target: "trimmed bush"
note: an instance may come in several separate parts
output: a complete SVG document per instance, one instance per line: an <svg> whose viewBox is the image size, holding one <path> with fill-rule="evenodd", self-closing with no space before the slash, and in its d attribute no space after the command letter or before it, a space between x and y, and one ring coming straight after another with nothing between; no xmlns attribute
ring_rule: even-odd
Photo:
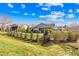
<svg viewBox="0 0 79 59"><path fill-rule="evenodd" d="M11 32L7 33L7 34L11 36Z"/></svg>
<svg viewBox="0 0 79 59"><path fill-rule="evenodd" d="M15 32L14 37L17 37L17 33L16 34Z"/></svg>
<svg viewBox="0 0 79 59"><path fill-rule="evenodd" d="M25 37L25 33L22 33L22 39L26 38Z"/></svg>
<svg viewBox="0 0 79 59"><path fill-rule="evenodd" d="M16 32L26 32L26 29L22 28L17 28Z"/></svg>
<svg viewBox="0 0 79 59"><path fill-rule="evenodd" d="M75 34L76 36L76 32L69 31L68 33L68 37L67 41L70 42L74 42L76 37Z"/></svg>
<svg viewBox="0 0 79 59"><path fill-rule="evenodd" d="M13 37L15 34L15 32L12 31L11 34Z"/></svg>
<svg viewBox="0 0 79 59"><path fill-rule="evenodd" d="M55 43L60 43L62 41L66 41L68 36L67 33L68 32L60 31L53 31L51 35L52 35L52 38L54 38Z"/></svg>
<svg viewBox="0 0 79 59"><path fill-rule="evenodd" d="M63 31L63 39L64 37L63 41L66 42L67 42L68 36L68 35L67 31Z"/></svg>
<svg viewBox="0 0 79 59"><path fill-rule="evenodd" d="M33 33L31 31L30 36L31 41L33 38Z"/></svg>
<svg viewBox="0 0 79 59"><path fill-rule="evenodd" d="M76 41L79 40L79 32L76 32L75 39Z"/></svg>
<svg viewBox="0 0 79 59"><path fill-rule="evenodd" d="M25 40L27 40L27 34L25 32Z"/></svg>
<svg viewBox="0 0 79 59"><path fill-rule="evenodd" d="M27 39L30 39L30 35L32 35L30 33L26 33L27 35Z"/></svg>
<svg viewBox="0 0 79 59"><path fill-rule="evenodd" d="M18 34L18 38L20 38L20 33L16 33Z"/></svg>

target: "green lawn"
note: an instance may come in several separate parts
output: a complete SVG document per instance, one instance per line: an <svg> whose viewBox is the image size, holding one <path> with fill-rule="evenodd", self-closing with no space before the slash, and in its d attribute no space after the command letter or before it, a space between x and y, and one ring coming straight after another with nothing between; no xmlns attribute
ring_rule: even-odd
<svg viewBox="0 0 79 59"><path fill-rule="evenodd" d="M11 37L8 36L0 32L0 55L3 56L62 56L66 55L64 56L75 55L79 55L79 49L75 50L73 50L73 48L65 44L66 45L60 45L56 44L46 47L39 45L41 44L35 43L27 43L21 40Z"/></svg>

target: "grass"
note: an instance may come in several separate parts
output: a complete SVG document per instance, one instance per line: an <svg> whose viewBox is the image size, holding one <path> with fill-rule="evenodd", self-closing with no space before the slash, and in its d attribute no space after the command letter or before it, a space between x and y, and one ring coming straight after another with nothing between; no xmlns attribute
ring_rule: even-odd
<svg viewBox="0 0 79 59"><path fill-rule="evenodd" d="M37 47L33 45L11 37L9 37L5 35L2 35L2 34L0 35L0 55L14 55L16 56L19 55L20 56L21 55L21 56L25 56L26 55L28 56L28 55L49 55L46 53L46 50L39 48L39 46ZM44 52L45 52L45 53Z"/></svg>
<svg viewBox="0 0 79 59"><path fill-rule="evenodd" d="M54 44L46 47L42 46L38 43L27 43L23 41L16 38L11 37L6 35L5 34L0 32L0 56L66 56L75 55L79 55L78 51L79 53L79 47L78 49L73 51L73 47L70 46L66 44L59 44L61 45L57 44ZM75 51L75 52L74 53L74 51Z"/></svg>

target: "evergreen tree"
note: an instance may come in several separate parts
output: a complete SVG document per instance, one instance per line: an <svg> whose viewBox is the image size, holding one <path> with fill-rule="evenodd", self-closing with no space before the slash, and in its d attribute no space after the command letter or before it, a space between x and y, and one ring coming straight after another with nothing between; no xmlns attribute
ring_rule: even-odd
<svg viewBox="0 0 79 59"><path fill-rule="evenodd" d="M50 41L50 37L51 29L50 29L46 27L44 33L44 43L46 43Z"/></svg>
<svg viewBox="0 0 79 59"><path fill-rule="evenodd" d="M33 32L31 31L33 30L29 27L28 26L26 32L29 33Z"/></svg>

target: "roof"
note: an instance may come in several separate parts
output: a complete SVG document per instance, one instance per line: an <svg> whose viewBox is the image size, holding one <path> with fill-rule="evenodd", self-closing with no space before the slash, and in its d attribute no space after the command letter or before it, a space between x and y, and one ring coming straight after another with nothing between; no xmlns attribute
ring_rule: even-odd
<svg viewBox="0 0 79 59"><path fill-rule="evenodd" d="M35 28L40 28L51 27L51 28L55 26L54 24L47 24L41 23L34 27Z"/></svg>

